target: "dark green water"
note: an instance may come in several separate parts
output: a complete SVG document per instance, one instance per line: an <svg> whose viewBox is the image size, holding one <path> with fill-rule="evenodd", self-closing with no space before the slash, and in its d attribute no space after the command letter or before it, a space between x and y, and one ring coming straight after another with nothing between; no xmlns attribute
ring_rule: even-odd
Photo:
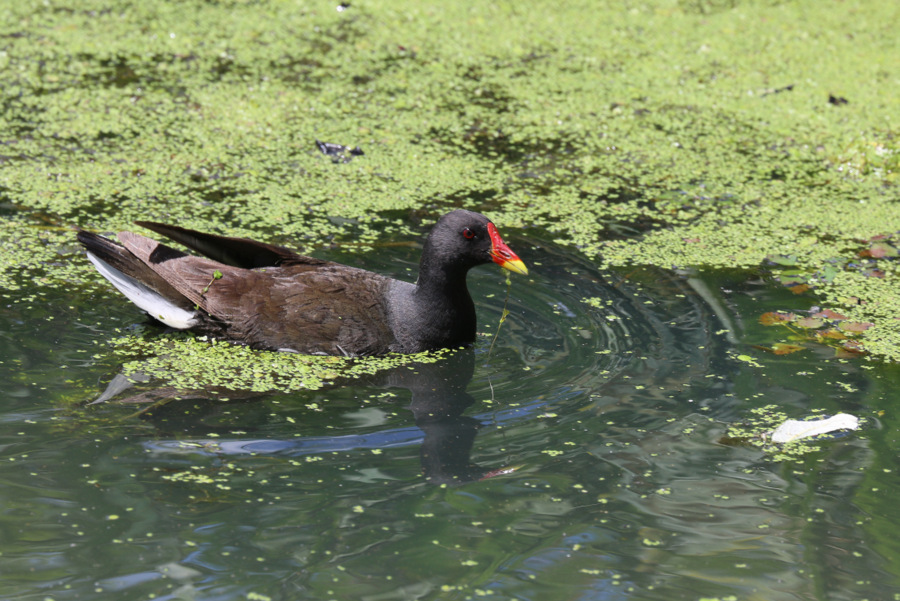
<svg viewBox="0 0 900 601"><path fill-rule="evenodd" d="M894 408L897 370L858 358L837 359L824 347L781 357L754 352L751 345L771 342L772 332L756 322L766 310L802 308L791 294L751 272L683 274L641 269L602 273L573 252L512 231L509 242L532 269L532 277L513 281L509 317L489 358L489 339L438 364L408 368L308 393L256 395L224 402L205 399L202 391L151 411L121 401L154 391L152 382L125 392L115 401L88 407L119 369L106 343L118 330L142 321L138 311L106 289L24 289L0 308L1 447L0 597L7 599L655 599L900 599L895 497L898 492ZM750 409L773 403L796 418L818 409L867 417L865 427L793 462L776 462L755 447L719 443L729 424L749 418ZM495 332L506 287L496 269L482 267L469 277L483 332ZM363 267L402 275L415 264L417 250L396 248L364 255ZM753 366L734 358L749 351L761 365Z"/></svg>

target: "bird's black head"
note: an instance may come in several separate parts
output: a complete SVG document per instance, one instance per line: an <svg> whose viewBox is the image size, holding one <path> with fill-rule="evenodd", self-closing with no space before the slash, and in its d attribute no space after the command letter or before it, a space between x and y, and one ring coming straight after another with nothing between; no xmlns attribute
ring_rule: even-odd
<svg viewBox="0 0 900 601"><path fill-rule="evenodd" d="M506 269L523 274L527 274L527 268L514 252L504 243L493 223L481 213L460 209L451 212L441 217L432 229L425 243L422 258L422 273L437 271L452 277L464 276L470 268L493 261Z"/></svg>

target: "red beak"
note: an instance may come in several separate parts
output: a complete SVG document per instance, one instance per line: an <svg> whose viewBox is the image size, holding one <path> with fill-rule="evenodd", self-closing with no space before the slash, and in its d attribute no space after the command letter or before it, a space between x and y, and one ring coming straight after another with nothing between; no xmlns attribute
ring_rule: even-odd
<svg viewBox="0 0 900 601"><path fill-rule="evenodd" d="M524 263L506 244L502 239L494 224L489 222L487 228L491 241L492 246L490 251L493 261L498 264L503 268L524 275L528 275L528 270Z"/></svg>

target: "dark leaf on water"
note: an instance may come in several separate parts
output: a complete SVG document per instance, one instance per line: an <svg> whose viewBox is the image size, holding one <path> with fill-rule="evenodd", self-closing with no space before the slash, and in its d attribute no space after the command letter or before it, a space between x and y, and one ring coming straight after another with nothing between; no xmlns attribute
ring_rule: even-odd
<svg viewBox="0 0 900 601"><path fill-rule="evenodd" d="M825 343L832 340L841 340L846 339L846 335L839 331L835 329L828 329L816 332L815 331L816 338L821 342Z"/></svg>
<svg viewBox="0 0 900 601"><path fill-rule="evenodd" d="M898 256L898 250L890 244L883 242L876 242L870 246L867 250L862 251L859 255L875 258L894 257Z"/></svg>
<svg viewBox="0 0 900 601"><path fill-rule="evenodd" d="M784 355L793 353L804 349L803 346L786 343L775 343L772 347L772 352L777 355Z"/></svg>
<svg viewBox="0 0 900 601"><path fill-rule="evenodd" d="M873 323L869 322L862 322L844 321L839 324L839 328L843 331L847 332L858 333L864 332L874 325Z"/></svg>
<svg viewBox="0 0 900 601"><path fill-rule="evenodd" d="M784 324L792 321L795 317L795 315L790 313L772 312L766 312L760 316L759 320L762 325L771 325Z"/></svg>
<svg viewBox="0 0 900 601"><path fill-rule="evenodd" d="M759 345L753 345L753 347L759 350L777 355L784 355L793 353L805 349L801 346L787 343L775 343L770 347Z"/></svg>
<svg viewBox="0 0 900 601"><path fill-rule="evenodd" d="M834 320L842 320L847 319L847 316L841 314L829 309L824 309L811 315L812 317L823 318Z"/></svg>
<svg viewBox="0 0 900 601"><path fill-rule="evenodd" d="M351 147L338 144L323 142L319 140L315 140L317 148L324 154L331 157L335 163L347 163L355 156L361 156L365 154L359 146Z"/></svg>
<svg viewBox="0 0 900 601"><path fill-rule="evenodd" d="M797 319L794 323L799 327L809 329L815 329L819 328L823 326L825 322L823 319L816 317L805 317Z"/></svg>

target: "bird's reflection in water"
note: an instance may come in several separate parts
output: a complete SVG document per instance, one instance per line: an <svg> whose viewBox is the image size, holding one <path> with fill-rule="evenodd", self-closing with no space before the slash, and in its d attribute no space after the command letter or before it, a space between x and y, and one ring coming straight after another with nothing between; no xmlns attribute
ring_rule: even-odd
<svg viewBox="0 0 900 601"><path fill-rule="evenodd" d="M220 413L234 402L260 400L258 393L228 391L229 404L204 391L177 390L170 387L146 389L140 392L130 389L122 377L116 377L96 402L154 403L152 408L139 412L141 418L154 424L162 435L195 433L198 438L163 440L145 443L152 451L164 453L181 452L238 455L250 453L295 456L334 451L346 451L421 444L420 453L423 475L432 484L460 484L512 472L512 468L487 468L471 463L471 451L482 422L463 414L475 401L466 390L474 375L475 355L472 349L462 349L448 354L436 362L401 366L357 380L335 382L335 386L349 385L379 388L400 388L409 390L411 395L410 408L416 428L395 428L368 434L294 438L288 440L266 439L233 439L235 426L248 433L264 425L271 411L261 403L242 404L240 424L232 423ZM191 411L185 412L185 403L190 403ZM203 439L204 434L217 437L209 440ZM258 405L260 411L253 411L253 405Z"/></svg>
<svg viewBox="0 0 900 601"><path fill-rule="evenodd" d="M468 407L474 403L474 399L466 390L474 374L475 357L472 349L464 349L451 354L444 359L435 363L417 365L412 369L405 367L384 373L384 385L408 389L412 399L410 407L417 427L425 433L420 452L422 468L426 479L435 484L451 484L483 479L513 471L509 469L487 469L471 462L470 455L481 421L463 414Z"/></svg>

